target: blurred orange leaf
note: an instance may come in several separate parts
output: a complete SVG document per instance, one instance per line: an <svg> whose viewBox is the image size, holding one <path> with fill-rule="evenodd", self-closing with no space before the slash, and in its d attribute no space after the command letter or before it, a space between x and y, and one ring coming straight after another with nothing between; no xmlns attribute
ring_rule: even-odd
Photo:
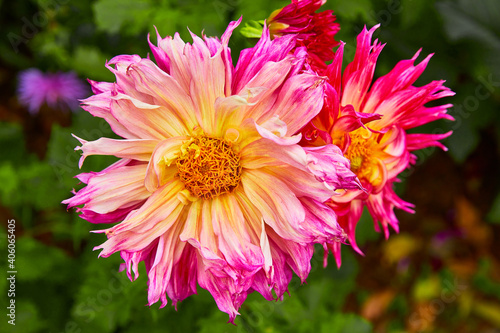
<svg viewBox="0 0 500 333"><path fill-rule="evenodd" d="M393 300L396 293L394 290L383 290L385 291L378 292L370 296L364 303L362 307L361 315L368 320L372 321L380 317L385 313L387 308Z"/></svg>

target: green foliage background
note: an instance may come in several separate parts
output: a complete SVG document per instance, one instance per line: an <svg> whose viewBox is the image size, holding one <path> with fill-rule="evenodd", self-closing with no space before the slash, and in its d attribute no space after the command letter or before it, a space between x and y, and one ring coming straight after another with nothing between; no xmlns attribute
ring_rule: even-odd
<svg viewBox="0 0 500 333"><path fill-rule="evenodd" d="M113 76L104 66L105 61L119 54L148 55L147 34L155 42L157 29L163 37L179 32L185 40L190 40L186 26L195 33L220 36L229 22L243 16L243 23L266 18L273 10L286 5L287 1L251 0L121 0L42 0L0 1L2 34L0 45L0 223L6 227L8 219L16 219L16 327L9 325L3 312L0 322L0 332L301 332L500 332L500 251L497 240L500 235L499 157L500 146L500 3L496 0L393 0L330 0L323 8L335 10L341 30L336 38L346 42L346 61L353 59L356 36L365 24L369 27L382 23L375 36L386 45L379 59L375 76L386 74L399 60L410 58L421 47L423 55L435 54L417 85L444 78L457 96L448 99L455 122L439 122L427 125L422 131L438 133L454 130L454 134L444 143L450 148L448 154L430 149L420 152L418 166L404 174L397 190L407 200L417 204L417 214L413 216L398 212L402 233L392 235L389 241L373 231L371 218L365 213L357 231L359 242L367 257L362 257L345 247L342 267L337 270L331 257L327 268L322 268L322 250L318 248L307 284L301 285L295 277L290 286L290 295L281 302L268 302L255 293L248 297L234 326L227 323L227 315L219 311L210 295L203 290L181 303L177 311L172 307L147 307L146 276L142 266L139 279L132 283L117 269L122 259L117 255L101 260L91 249L104 241L104 234L88 234L94 227L60 204L77 185L78 155L73 149L77 142L71 137L71 133L88 140L114 136L107 123L82 111L72 114L46 109L33 117L19 104L15 96L16 76L23 69L34 67L47 71L74 71L83 79L113 81ZM112 162L112 158L92 157L86 160L83 171L101 170ZM237 30L231 39L234 60L240 50L251 45ZM7 271L6 228L0 228L1 272ZM4 313L7 299L7 279L0 278L0 291ZM447 232L454 235L441 245L439 236Z"/></svg>

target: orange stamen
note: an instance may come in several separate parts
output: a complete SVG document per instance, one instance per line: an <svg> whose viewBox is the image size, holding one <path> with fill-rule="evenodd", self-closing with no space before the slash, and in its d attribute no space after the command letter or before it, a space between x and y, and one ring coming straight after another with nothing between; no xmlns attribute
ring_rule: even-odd
<svg viewBox="0 0 500 333"><path fill-rule="evenodd" d="M241 177L241 171L240 156L234 152L231 142L223 139L213 138L201 135L191 139L182 145L180 157L176 161L179 177L193 196L204 199L209 199L223 194L232 192L239 184Z"/></svg>
<svg viewBox="0 0 500 333"><path fill-rule="evenodd" d="M361 128L350 133L349 133L351 141L344 155L351 161L351 169L360 179L364 178L369 180L372 172L371 157L374 151L375 141L371 135L372 133L365 129Z"/></svg>

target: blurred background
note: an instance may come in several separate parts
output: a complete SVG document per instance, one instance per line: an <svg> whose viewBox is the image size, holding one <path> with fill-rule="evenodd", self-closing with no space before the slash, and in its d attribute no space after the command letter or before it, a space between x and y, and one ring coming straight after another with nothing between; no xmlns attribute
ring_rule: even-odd
<svg viewBox="0 0 500 333"><path fill-rule="evenodd" d="M104 241L105 235L88 233L95 228L59 202L71 196L71 188L79 188L77 179L79 154L73 151L77 143L71 133L88 140L114 136L106 122L79 109L63 105L44 105L36 111L30 110L16 95L20 72L31 67L52 73L73 71L83 87L82 98L91 95L86 79L111 82L114 78L103 64L118 54L148 55L147 33L156 43L155 25L163 37L178 31L185 40L190 40L186 26L195 33L220 36L229 22L243 16L243 24L234 33L230 44L235 59L242 48L252 46L238 32L247 21L265 19L275 9L282 7L289 1L255 0L93 0L26 0L22 1L0 1L2 34L0 45L0 221L1 274L7 271L7 220L15 219L16 247L16 326L9 325L4 313L0 322L0 332L128 332L466 332L500 333L500 2L496 0L392 0L329 0L323 9L333 9L342 28L336 38L347 43L345 61L353 60L355 38L365 24L370 27L380 22L376 37L386 45L378 60L376 77L386 74L400 60L410 58L422 47L421 61L428 53L436 53L416 85L442 79L457 95L442 102L455 104L450 112L457 120L436 122L418 130L430 133L455 132L444 142L450 151L428 149L417 153L417 165L403 173L397 191L403 199L416 205L416 214L396 212L400 222L400 234L392 233L388 241L373 230L373 223L366 211L357 228L357 235L364 257L344 246L342 267L337 270L332 256L327 268L322 268L322 248L313 257L313 268L306 284L301 285L295 277L289 287L291 296L280 302L267 302L258 294L251 294L242 307L235 326L227 324L228 316L218 310L211 296L203 289L180 304L177 311L172 307L147 306L146 275L142 266L139 279L132 283L117 269L122 259L116 254L106 259L98 259L92 248ZM86 159L83 171L100 170L112 163L114 158L96 156ZM1 308L6 314L8 281L0 278Z"/></svg>

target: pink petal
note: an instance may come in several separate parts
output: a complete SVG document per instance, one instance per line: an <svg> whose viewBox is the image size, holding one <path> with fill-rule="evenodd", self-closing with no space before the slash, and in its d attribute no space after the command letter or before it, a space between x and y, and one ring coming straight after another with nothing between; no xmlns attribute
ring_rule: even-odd
<svg viewBox="0 0 500 333"><path fill-rule="evenodd" d="M146 165L127 166L117 168L104 174L97 174L91 177L87 183L88 185L75 194L75 196L62 202L68 204L68 208L83 204L85 205L85 210L90 210L99 214L106 214L121 209L125 209L129 207L134 206L148 198L150 194L146 189L143 184Z"/></svg>
<svg viewBox="0 0 500 333"><path fill-rule="evenodd" d="M111 106L112 96L110 91L107 91L100 94L92 96L86 99L82 100L81 107L88 112L94 116L102 118L109 124L113 132L122 137L128 139L135 139L140 138L128 129L115 118L111 112ZM116 84L112 84L113 86Z"/></svg>
<svg viewBox="0 0 500 333"><path fill-rule="evenodd" d="M307 74L299 74L288 79L281 90L277 100L273 108L276 115L287 124L287 135L293 135L319 113L323 106L324 90L323 85L325 80L315 75ZM300 109L301 117L297 117L296 109Z"/></svg>
<svg viewBox="0 0 500 333"><path fill-rule="evenodd" d="M262 267L264 263L264 258L258 242L257 235L253 234L250 224L255 221L250 221L246 220L242 212L238 203L232 194L213 198L212 206L212 221L215 235L218 237L218 246L227 261L234 269L245 270L249 272L248 276L252 275Z"/></svg>
<svg viewBox="0 0 500 333"><path fill-rule="evenodd" d="M184 206L177 198L177 193L183 188L183 184L178 181L174 181L164 185L152 194L141 208L130 213L124 221L106 231L108 238L106 242L94 249L102 249L100 256L107 257L115 252L122 251L138 251L143 249L155 239L166 232L177 220L181 214Z"/></svg>
<svg viewBox="0 0 500 333"><path fill-rule="evenodd" d="M381 45L376 39L372 45L371 41L373 33L379 26L378 24L368 31L364 28L357 38L357 46L354 60L349 64L347 66L344 72L342 84L343 84L343 91L341 103L344 106L349 104L353 105L354 109L360 111L367 92L371 84L377 59L384 45Z"/></svg>
<svg viewBox="0 0 500 333"><path fill-rule="evenodd" d="M300 224L305 220L305 211L297 198L284 183L259 170L248 170L242 174L241 185L246 195L255 205L262 215L266 223L272 227L281 237L299 242L306 242L307 238L300 231Z"/></svg>
<svg viewBox="0 0 500 333"><path fill-rule="evenodd" d="M73 135L76 139L78 139L82 145L75 148L75 150L82 150L83 154L79 162L79 167L81 168L86 157L92 155L113 155L121 158L138 160L139 161L148 161L158 141L154 140L120 140L104 138L89 142L79 138L77 136Z"/></svg>
<svg viewBox="0 0 500 333"><path fill-rule="evenodd" d="M325 183L326 186L334 190L341 189L362 189L362 186L357 177L350 169L350 163L348 159L344 157L340 149L334 145L324 145L326 146L314 147L308 147L304 148L307 155L307 169L315 176L318 181Z"/></svg>
<svg viewBox="0 0 500 333"><path fill-rule="evenodd" d="M437 141L444 139L448 137L452 134L452 131L442 134L407 134L407 149L410 151L422 149L433 146L439 147L445 151L449 150L445 146Z"/></svg>

